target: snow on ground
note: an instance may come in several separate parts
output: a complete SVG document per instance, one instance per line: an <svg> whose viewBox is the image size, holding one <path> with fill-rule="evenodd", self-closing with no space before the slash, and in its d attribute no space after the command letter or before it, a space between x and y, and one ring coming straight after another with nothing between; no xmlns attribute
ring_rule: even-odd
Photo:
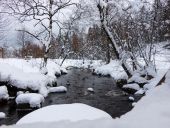
<svg viewBox="0 0 170 128"><path fill-rule="evenodd" d="M106 119L107 118L102 118L104 114L99 114L100 119L96 118L92 118L97 115L90 111L90 117L84 118L86 120L81 120L83 116L85 114L86 116L87 111L84 107L86 106L78 104L80 105L78 108L74 109L74 107L68 106L70 107L59 105L58 107L54 106L52 106L44 108L45 114L45 116L44 116L40 114L43 109L37 110L33 115L29 115L25 117L18 122L18 125L12 126L2 126L2 128L38 128L36 127L46 128L50 127L51 128L56 128L56 126L59 128L88 128L86 127L93 128L169 128L170 126L170 99L169 101L170 95L170 70L166 77L165 83L153 89L149 90L143 98L136 103L133 103L134 107L131 111L120 117L121 118L111 119L107 114L103 117L109 117ZM27 122L37 122L41 120L43 123L32 124L26 125L21 125L22 123ZM49 121L49 117L54 122L46 123ZM80 113L76 113L77 111L75 110L79 110ZM94 119L90 121L88 119ZM71 122L74 121L77 120L77 122ZM67 119L71 121L64 120ZM90 109L90 110L94 109L95 110L94 108ZM72 115L68 117L68 115ZM56 110L53 109L56 108ZM63 111L60 110L62 109Z"/></svg>
<svg viewBox="0 0 170 128"><path fill-rule="evenodd" d="M17 59L12 58L8 59L0 59L0 81L9 81L11 85L21 89L30 89L36 91L37 91L45 97L47 96L49 92L47 86L48 84L53 85L51 84L57 80L55 74L60 75L63 73L67 73L67 72L66 68L69 67L88 68L94 69L96 67L102 64L103 64L103 62L99 60L100 61L94 61L88 60L82 61L84 60L65 60L62 66L62 67L58 65L60 65L62 61L61 59L55 60L49 59L47 64L47 68L48 74L46 75L44 75L40 69L40 67L42 64L42 59L29 59L31 60Z"/></svg>
<svg viewBox="0 0 170 128"><path fill-rule="evenodd" d="M63 86L59 86L57 87L51 87L49 88L49 92L52 93L57 92L58 93L63 92L67 92L67 88Z"/></svg>
<svg viewBox="0 0 170 128"><path fill-rule="evenodd" d="M86 68L95 69L95 68L105 64L106 63L100 60L83 60L85 61L81 60L76 60L70 59L66 59L63 64L62 67L64 68L73 67L82 68ZM54 61L59 65L61 64L62 60L63 59L58 59Z"/></svg>
<svg viewBox="0 0 170 128"><path fill-rule="evenodd" d="M89 106L84 104L80 104L76 103L77 104L72 104L54 105L45 107L35 111L31 113L20 119L17 123L17 125L24 124L43 122L51 122L66 121L70 121L75 122L85 120L94 120L104 118L108 119L112 119L112 117L110 115L103 111Z"/></svg>
<svg viewBox="0 0 170 128"><path fill-rule="evenodd" d="M40 108L41 107L41 103L44 102L44 98L41 94L31 93L24 93L26 94L21 94L17 96L16 101L16 102L18 105L21 104L27 104L28 103L29 104L31 108L36 108L36 107Z"/></svg>
<svg viewBox="0 0 170 128"><path fill-rule="evenodd" d="M163 48L167 42L162 42L164 43L156 44L155 46L157 51L155 55L155 63L157 71L157 76L154 75L156 75L152 68L154 67L150 66L148 66L150 67L146 69L150 76L151 75L156 77L160 77L160 76L165 74L170 67L170 50L168 49ZM115 80L124 79L128 79L127 75L126 74L122 68L121 66L121 62L117 60L111 60L111 62L110 63L106 65L104 64L100 65L95 68L95 73L98 74L105 75L109 75L115 79ZM142 58L137 58L141 65L142 64L144 63ZM152 85L148 85L148 89L149 87L150 86L151 86L151 88L154 83L152 83Z"/></svg>
<svg viewBox="0 0 170 128"><path fill-rule="evenodd" d="M48 75L44 75L42 74L33 67L33 69L31 69L31 66L26 66L28 65L26 62L23 64L27 64L23 67L20 67L14 66L15 64L12 66L13 59L11 59L11 64L5 62L6 60L7 59L2 60L1 58L0 63L0 81L9 81L11 85L21 89L31 89L37 91L45 96L47 96L48 93L47 88L47 84L52 84L53 81L55 81L55 78ZM16 61L17 63L17 58ZM34 69L36 70L33 70Z"/></svg>
<svg viewBox="0 0 170 128"><path fill-rule="evenodd" d="M56 122L44 123L44 122L32 124L27 125L27 124L20 125L6 126L2 126L2 128L113 128L112 125L113 127L113 123L112 119L108 119L102 118L101 119L91 120L93 121L88 120L78 121L79 122L63 121Z"/></svg>
<svg viewBox="0 0 170 128"><path fill-rule="evenodd" d="M8 100L9 98L8 91L6 86L0 86L0 100Z"/></svg>
<svg viewBox="0 0 170 128"><path fill-rule="evenodd" d="M121 66L121 65L120 61L116 60L112 60L109 64L100 66L96 68L95 67L95 72L96 74L100 74L106 76L104 75L109 75L115 79L115 80L122 79L127 79L128 77Z"/></svg>
<svg viewBox="0 0 170 128"><path fill-rule="evenodd" d="M0 119L2 119L6 117L6 114L2 112L0 112Z"/></svg>

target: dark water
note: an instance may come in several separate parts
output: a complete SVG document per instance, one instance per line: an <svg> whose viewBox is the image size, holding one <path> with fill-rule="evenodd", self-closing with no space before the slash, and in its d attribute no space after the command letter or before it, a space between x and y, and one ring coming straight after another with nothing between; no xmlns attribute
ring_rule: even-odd
<svg viewBox="0 0 170 128"><path fill-rule="evenodd" d="M100 109L105 111L110 114L113 118L118 117L124 114L132 109L131 102L129 102L128 97L130 96L124 95L124 93L121 89L116 86L115 82L112 78L106 77L101 77L92 75L92 74L89 70L73 69L71 70L70 70L68 74L60 77L59 79L58 77L58 86L66 86L68 89L67 93L52 93L46 98L44 104L43 102L43 106L46 106L56 104L80 103L84 103L89 105ZM21 110L17 108L14 100L10 100L7 104L8 105L0 105L0 112L4 112L7 114L7 118L0 120L0 124L7 124L7 125L16 123L18 120L28 113L32 111L33 110L26 109ZM94 88L94 93L89 92L88 93L87 88L91 87Z"/></svg>

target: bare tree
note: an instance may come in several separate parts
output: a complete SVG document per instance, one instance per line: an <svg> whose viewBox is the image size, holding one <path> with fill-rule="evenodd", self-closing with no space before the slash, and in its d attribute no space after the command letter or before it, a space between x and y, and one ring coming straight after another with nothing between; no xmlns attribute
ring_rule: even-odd
<svg viewBox="0 0 170 128"><path fill-rule="evenodd" d="M112 46L112 48L113 48L117 59L123 60L122 61L122 66L124 70L130 78L132 75L132 73L129 68L124 59L124 56L122 56L123 51L120 51L119 46L116 41L114 37L109 29L108 24L108 6L107 4L108 0L99 0L99 2L97 6L99 10L100 15L100 19L102 27L106 34L109 41ZM116 32L115 35L117 35Z"/></svg>
<svg viewBox="0 0 170 128"><path fill-rule="evenodd" d="M22 21L28 21L32 20L36 21L36 22L34 26L41 26L41 28L43 29L36 33L34 33L27 31L25 32L31 35L36 39L43 44L44 48L44 60L43 67L46 67L48 58L48 53L50 49L52 40L54 25L56 25L60 28L62 27L62 23L58 17L57 17L61 11L69 6L76 6L77 4L73 2L71 1L73 0L9 0L8 5L7 5L10 10L12 10L12 12L10 12L16 16L19 16L19 20Z"/></svg>
<svg viewBox="0 0 170 128"><path fill-rule="evenodd" d="M19 32L18 30L17 37L17 43L21 48L21 57L24 58L26 56L25 51L25 47L26 49L27 42L31 41L31 39L30 35L29 35L25 32L27 31L24 26Z"/></svg>

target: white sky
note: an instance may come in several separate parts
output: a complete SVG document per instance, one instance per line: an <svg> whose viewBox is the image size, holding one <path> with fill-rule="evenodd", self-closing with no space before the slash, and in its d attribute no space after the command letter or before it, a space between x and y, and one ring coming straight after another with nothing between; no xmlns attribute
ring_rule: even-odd
<svg viewBox="0 0 170 128"><path fill-rule="evenodd" d="M24 26L26 26L24 27L30 31L34 31L38 29L36 28L34 28L34 22L26 22L23 24L19 23L16 19L12 18L11 17L12 23L8 26L7 31L8 32L6 32L8 36L6 38L3 42L4 44L4 42L8 42L10 44L14 46L16 45L16 40L17 34L16 30L19 29L20 29ZM71 6L69 9L65 9L63 12L64 15L60 15L60 20L66 20L68 17L68 15L71 15L72 11L73 8ZM130 1L135 3L134 4L137 8L140 4L140 1L142 0L130 0ZM85 2L91 2L91 0L85 0ZM80 0L72 0L72 1L76 2ZM80 23L80 25L85 26L85 22L84 25ZM56 27L55 32L57 32L57 28ZM152 1L154 0L150 0L148 1ZM2 44L2 43L0 44L1 46Z"/></svg>

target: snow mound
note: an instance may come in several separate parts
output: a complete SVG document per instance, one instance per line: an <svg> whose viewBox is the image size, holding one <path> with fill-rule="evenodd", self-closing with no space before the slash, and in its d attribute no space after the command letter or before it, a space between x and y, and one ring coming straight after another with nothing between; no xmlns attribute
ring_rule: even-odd
<svg viewBox="0 0 170 128"><path fill-rule="evenodd" d="M30 104L31 109L32 108L39 107L37 108L41 107L41 103L44 102L44 98L41 94L31 93L24 93L26 94L21 94L17 96L16 101L17 104L28 104L26 103Z"/></svg>
<svg viewBox="0 0 170 128"><path fill-rule="evenodd" d="M2 112L0 112L0 119L2 119L6 117L6 114Z"/></svg>
<svg viewBox="0 0 170 128"><path fill-rule="evenodd" d="M39 91L43 96L47 96L48 94L46 86L49 84L52 84L52 82L56 81L56 78L48 75L44 75L39 72L35 72L36 70L32 72L28 72L26 69L28 68L29 69L31 68L25 67L23 68L27 68L23 70L17 67L13 66L10 65L10 64L3 62L1 62L2 60L0 62L0 73L1 77L0 80L3 81L9 81L11 85L21 89L30 89L35 91ZM4 61L6 61L5 59ZM11 61L12 63L12 60ZM27 71L24 71L25 70Z"/></svg>
<svg viewBox="0 0 170 128"><path fill-rule="evenodd" d="M120 61L116 60L112 60L109 64L105 65L99 67L99 65L96 69L95 67L95 72L96 74L100 74L105 76L109 75L115 79L115 80L124 79L128 79L128 77L125 72L121 66Z"/></svg>
<svg viewBox="0 0 170 128"><path fill-rule="evenodd" d="M6 86L0 86L0 100L8 100L9 98L8 91Z"/></svg>
<svg viewBox="0 0 170 128"><path fill-rule="evenodd" d="M134 83L135 84L127 84L122 87L125 89L133 89L137 91L141 90L140 89L140 86L138 84Z"/></svg>
<svg viewBox="0 0 170 128"><path fill-rule="evenodd" d="M60 87L50 87L49 90L50 93L59 92L57 93L63 92L67 92L67 88L63 86L58 86Z"/></svg>
<svg viewBox="0 0 170 128"><path fill-rule="evenodd" d="M20 119L17 123L17 125L20 124L28 124L42 122L53 122L64 121L68 121L75 122L85 120L94 120L103 118L112 119L112 118L110 115L103 111L92 107L84 104L80 104L76 103L77 104L72 104L54 105L45 107L37 110L31 113Z"/></svg>

